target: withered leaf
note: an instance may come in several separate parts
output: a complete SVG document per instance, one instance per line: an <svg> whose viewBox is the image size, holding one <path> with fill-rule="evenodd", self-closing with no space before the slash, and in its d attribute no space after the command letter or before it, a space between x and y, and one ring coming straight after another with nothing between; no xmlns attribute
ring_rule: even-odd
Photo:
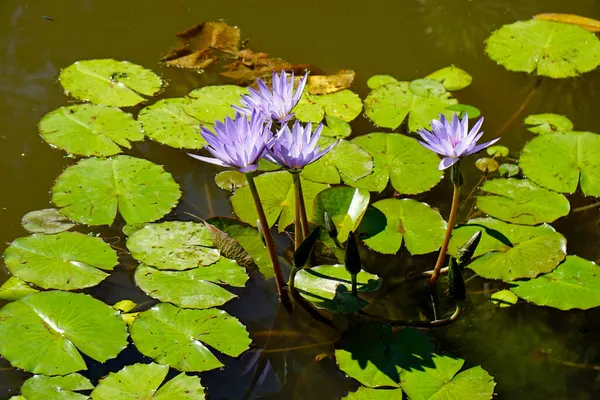
<svg viewBox="0 0 600 400"><path fill-rule="evenodd" d="M220 74L223 76L240 81L240 83L249 83L253 81L257 78L262 78L271 75L273 71L281 71L282 69L289 73L293 72L298 75L304 74L306 70L313 72L317 72L315 68L309 64L293 64L279 58L272 58L266 53L256 53L248 49L244 49L237 53L238 59L229 64L224 67L227 71Z"/></svg>

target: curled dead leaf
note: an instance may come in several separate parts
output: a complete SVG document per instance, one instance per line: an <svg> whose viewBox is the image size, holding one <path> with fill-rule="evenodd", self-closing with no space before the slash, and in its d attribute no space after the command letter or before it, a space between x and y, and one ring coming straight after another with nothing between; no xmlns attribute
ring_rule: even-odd
<svg viewBox="0 0 600 400"><path fill-rule="evenodd" d="M591 32L600 32L600 21L590 18L572 14L552 13L542 13L534 16L535 19L545 20L570 24L577 25Z"/></svg>

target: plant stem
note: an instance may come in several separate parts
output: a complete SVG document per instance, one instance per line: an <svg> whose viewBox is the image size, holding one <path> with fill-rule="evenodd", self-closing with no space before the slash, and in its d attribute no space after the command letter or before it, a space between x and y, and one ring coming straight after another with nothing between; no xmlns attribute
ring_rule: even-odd
<svg viewBox="0 0 600 400"><path fill-rule="evenodd" d="M357 274L351 274L351 285L352 295L354 296L358 296L357 291Z"/></svg>
<svg viewBox="0 0 600 400"><path fill-rule="evenodd" d="M595 208L600 206L600 202L598 202L584 206L579 207L571 210L571 212L580 212Z"/></svg>
<svg viewBox="0 0 600 400"><path fill-rule="evenodd" d="M294 211L294 236L295 250L297 250L304 239L304 235L302 234L301 225L300 218L301 220L300 211L300 206L298 200L298 194L295 189L296 195Z"/></svg>
<svg viewBox="0 0 600 400"><path fill-rule="evenodd" d="M457 303L455 311L450 317L444 319L438 320L436 319L432 321L418 321L396 320L390 320L386 318L381 317L370 314L364 311L359 311L359 314L368 318L383 322L388 323L392 326L399 326L420 328L427 329L431 329L440 327L448 325L458 320L462 312L462 305Z"/></svg>
<svg viewBox="0 0 600 400"><path fill-rule="evenodd" d="M296 203L299 207L300 219L302 230L303 239L308 236L309 230L308 222L307 218L306 211L301 183L300 174L297 172L292 173L295 190L295 199Z"/></svg>
<svg viewBox="0 0 600 400"><path fill-rule="evenodd" d="M260 223L263 228L265 242L273 266L275 279L277 287L279 298L281 302L289 303L288 302L287 292L284 290L285 282L271 233L257 189L253 177L251 173L245 173L248 183L256 208Z"/></svg>

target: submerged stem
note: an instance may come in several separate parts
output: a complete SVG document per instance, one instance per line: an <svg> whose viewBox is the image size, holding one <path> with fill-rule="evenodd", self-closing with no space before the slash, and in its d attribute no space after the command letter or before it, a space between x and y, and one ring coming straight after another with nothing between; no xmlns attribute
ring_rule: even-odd
<svg viewBox="0 0 600 400"><path fill-rule="evenodd" d="M458 320L462 312L462 305L458 303L454 312L450 317L438 320L436 319L432 321L420 321L398 320L390 320L386 318L381 317L370 314L363 311L359 311L359 314L369 318L383 322L388 323L392 326L399 326L420 328L427 329L431 329L440 327L448 325Z"/></svg>
<svg viewBox="0 0 600 400"><path fill-rule="evenodd" d="M505 130L509 128L512 124L521 114L525 109L541 85L543 80L541 76L538 76L534 84L525 98L521 106L507 121L496 133L494 137L495 138L499 137Z"/></svg>
<svg viewBox="0 0 600 400"><path fill-rule="evenodd" d="M302 230L303 239L308 235L309 229L306 211L301 183L300 174L297 172L292 173L295 190L295 199L296 203L299 207L300 219Z"/></svg>

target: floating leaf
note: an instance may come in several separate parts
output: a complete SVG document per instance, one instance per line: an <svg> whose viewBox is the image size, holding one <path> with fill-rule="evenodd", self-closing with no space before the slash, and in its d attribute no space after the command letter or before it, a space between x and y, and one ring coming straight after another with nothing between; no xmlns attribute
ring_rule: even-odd
<svg viewBox="0 0 600 400"><path fill-rule="evenodd" d="M486 149L486 153L490 156L494 158L505 157L509 155L509 150L507 147L499 145L493 145L495 146L491 146Z"/></svg>
<svg viewBox="0 0 600 400"><path fill-rule="evenodd" d="M432 73L425 77L442 83L447 91L454 91L463 89L467 87L471 84L472 80L472 76L465 71L453 65L443 68Z"/></svg>
<svg viewBox="0 0 600 400"><path fill-rule="evenodd" d="M355 71L345 69L330 75L322 75L310 74L306 82L305 91L311 94L327 94L336 92L347 88L351 86L355 77ZM298 75L296 79L299 79Z"/></svg>
<svg viewBox="0 0 600 400"><path fill-rule="evenodd" d="M582 28L577 26L541 20L534 19L527 21L519 21L502 27L494 32L486 41L486 52L495 61L512 71L519 71L557 78L563 78L572 77L595 69L600 63L600 42L596 36Z"/></svg>
<svg viewBox="0 0 600 400"><path fill-rule="evenodd" d="M377 132L355 138L351 142L358 145L370 154L373 158L374 167L371 175L354 182L349 179L344 180L346 184L371 191L381 192L386 188L389 180L398 193L405 194L417 194L429 190L441 180L443 173L438 170L439 158L434 153L420 145L417 140L403 135Z"/></svg>
<svg viewBox="0 0 600 400"><path fill-rule="evenodd" d="M101 270L112 270L118 263L116 252L106 243L102 239L74 232L65 232L54 235L37 234L16 239L6 250L4 254L5 265L14 276L24 281L29 282L46 289L72 290L95 286L109 275Z"/></svg>
<svg viewBox="0 0 600 400"><path fill-rule="evenodd" d="M353 120L359 115L362 110L363 105L359 96L350 90L344 90L325 95L313 95L305 93L293 111L297 119L303 122L319 122L327 115L349 122Z"/></svg>
<svg viewBox="0 0 600 400"><path fill-rule="evenodd" d="M398 399L402 399L402 390L398 388L396 389L373 389L365 387L361 387L355 392L351 392L346 396L342 399L351 400L387 400L395 398Z"/></svg>
<svg viewBox="0 0 600 400"><path fill-rule="evenodd" d="M306 179L316 182L335 184L340 183L342 178L346 177L351 180L357 180L371 174L373 167L373 158L357 144L344 140L340 140L336 146L327 154L317 161L305 167L302 172L302 176ZM335 142L333 138L323 137L318 141L322 149L326 148Z"/></svg>
<svg viewBox="0 0 600 400"><path fill-rule="evenodd" d="M248 182L245 175L236 170L227 170L219 173L215 176L215 183L222 189L232 191L232 192L236 189L246 186Z"/></svg>
<svg viewBox="0 0 600 400"><path fill-rule="evenodd" d="M421 369L417 368L403 371L401 387L411 400L428 400L433 399L456 400L489 400L493 398L495 383L493 377L482 368L478 366L460 372L465 360L446 356L434 355L431 361L434 365L426 365Z"/></svg>
<svg viewBox="0 0 600 400"><path fill-rule="evenodd" d="M325 115L325 124L321 133L321 136L324 137L324 136L337 138L344 138L350 136L352 131L351 127L349 123L339 118L329 115Z"/></svg>
<svg viewBox="0 0 600 400"><path fill-rule="evenodd" d="M516 224L535 225L545 222L550 223L561 217L568 215L570 208L570 203L564 195L542 188L528 180L510 179L496 179L487 181L480 189L490 194L483 196L477 196L477 207L492 217Z"/></svg>
<svg viewBox="0 0 600 400"><path fill-rule="evenodd" d="M459 113L459 117L462 118L466 115L467 115L469 119L477 118L481 115L481 111L477 108L473 106L464 104L456 104L446 107L447 110L453 111Z"/></svg>
<svg viewBox="0 0 600 400"><path fill-rule="evenodd" d="M593 133L586 132L582 133L559 133L542 135L534 138L524 146L519 164L525 175L532 181L541 186L557 192L574 193L579 183L584 194L591 196L600 196L600 152L600 135Z"/></svg>
<svg viewBox="0 0 600 400"><path fill-rule="evenodd" d="M28 231L34 233L41 233L50 234L59 233L71 229L75 224L71 222L58 210L54 208L50 208L48 209L37 210L26 213L21 220L22 226Z"/></svg>
<svg viewBox="0 0 600 400"><path fill-rule="evenodd" d="M126 325L119 316L118 312L102 302L87 295L57 291L33 293L20 300L9 303L0 310L0 354L10 361L13 366L35 374L54 375L63 375L82 370L87 369L80 352L101 363L115 357L127 346L127 334Z"/></svg>
<svg viewBox="0 0 600 400"><path fill-rule="evenodd" d="M255 178L256 185L263 205L269 226L273 226L279 217L279 231L282 231L293 222L295 202L294 197L294 190L292 176L288 171L279 171L262 174ZM252 197L248 187L244 187L237 190L231 198L234 211L240 219L255 227L258 216ZM312 215L313 209L313 200L319 192L320 192L329 186L319 183L314 183L301 178L302 185L307 215Z"/></svg>
<svg viewBox="0 0 600 400"><path fill-rule="evenodd" d="M520 171L519 167L517 165L509 163L504 163L500 165L498 170L501 176L512 177L518 175Z"/></svg>
<svg viewBox="0 0 600 400"><path fill-rule="evenodd" d="M181 373L161 386L169 371L169 366L152 363L148 364L137 364L126 366L118 372L113 372L101 380L91 395L91 399L96 400L190 400L205 400L205 393L198 377L192 376Z"/></svg>
<svg viewBox="0 0 600 400"><path fill-rule="evenodd" d="M440 97L446 93L446 88L439 81L432 79L424 78L414 80L409 83L409 90L413 93L418 96L425 97Z"/></svg>
<svg viewBox="0 0 600 400"><path fill-rule="evenodd" d="M399 81L393 77L388 75L375 75L370 77L367 81L367 85L370 89L374 89L390 84L395 84L399 83Z"/></svg>
<svg viewBox="0 0 600 400"><path fill-rule="evenodd" d="M51 377L40 375L35 375L24 382L21 391L27 400L50 400L54 399L65 400L84 400L90 398L86 395L80 394L74 392L81 391L92 390L94 387L88 379L77 373L73 373L65 376L59 376Z"/></svg>
<svg viewBox="0 0 600 400"><path fill-rule="evenodd" d="M188 98L172 98L161 100L152 105L141 110L137 119L141 122L145 135L151 139L168 146L176 148L201 149L206 142L200 134L200 121L188 114L184 108L193 102Z"/></svg>
<svg viewBox="0 0 600 400"><path fill-rule="evenodd" d="M150 97L159 91L162 85L161 79L153 72L138 65L125 61L118 61L111 59L100 59L79 61L62 70L59 79L65 91L73 97L80 100L103 105L120 107L133 106L147 99L143 96Z"/></svg>
<svg viewBox="0 0 600 400"><path fill-rule="evenodd" d="M303 298L318 308L327 310L333 313L352 313L357 311L364 307L368 303L359 297L352 295L351 290L351 276L343 265L323 265L310 268L301 269L296 275L295 280L295 287ZM378 290L381 285L381 280L375 275L362 271L357 274L357 284L358 292L372 292Z"/></svg>
<svg viewBox="0 0 600 400"><path fill-rule="evenodd" d="M110 156L123 152L120 146L131 149L130 141L138 141L144 138L140 125L133 117L117 108L91 104L81 104L62 107L45 115L39 123L39 130L43 139L51 145L66 151L71 154L87 156Z"/></svg>
<svg viewBox="0 0 600 400"><path fill-rule="evenodd" d="M40 291L32 287L26 282L19 279L13 276L12 276L0 286L0 300L10 301L14 301L19 300L24 297L30 294L35 293Z"/></svg>
<svg viewBox="0 0 600 400"><path fill-rule="evenodd" d="M231 85L220 85L216 86L206 86L192 91L188 94L192 99L189 105L184 106L183 111L190 116L198 120L203 124L213 125L215 121L221 121L228 117L234 118L236 112L231 105L236 105L241 106L241 96L248 93L247 89L239 86Z"/></svg>
<svg viewBox="0 0 600 400"><path fill-rule="evenodd" d="M160 303L147 311L140 313L131 328L131 336L136 346L141 353L152 358L159 363L167 364L176 369L184 371L206 371L224 366L204 344L232 357L237 357L248 348L251 341L245 328L238 320L221 310L215 309L193 310L181 309L167 303Z"/></svg>
<svg viewBox="0 0 600 400"><path fill-rule="evenodd" d="M567 256L565 261L550 273L542 275L530 280L512 282L511 290L521 298L538 305L557 308L561 310L580 309L584 310L600 306L600 268L595 263L576 256Z"/></svg>
<svg viewBox="0 0 600 400"><path fill-rule="evenodd" d="M498 162L495 159L487 157L483 157L476 160L475 164L476 168L486 173L493 172L497 170L498 170L499 166Z"/></svg>
<svg viewBox="0 0 600 400"><path fill-rule="evenodd" d="M538 114L528 116L523 123L534 126L528 128L528 130L534 133L539 134L552 133L558 131L571 131L574 127L572 122L567 117L560 115L550 113Z"/></svg>
<svg viewBox="0 0 600 400"><path fill-rule="evenodd" d="M366 213L361 224L360 230L365 231L366 235L363 239L364 243L372 249L385 254L395 254L399 251L404 238L406 246L410 253L414 255L430 253L438 249L442 243L447 224L438 212L432 209L426 204L410 199L385 199L374 203L373 207L381 212L384 218L376 217L379 213Z"/></svg>
<svg viewBox="0 0 600 400"><path fill-rule="evenodd" d="M429 129L431 121L440 117L440 113L450 117L455 113L446 108L458 102L454 99L450 98L450 93L446 92L437 96L422 97L412 92L409 87L409 82L397 82L377 87L370 92L364 102L365 112L368 118L372 120L375 124L381 127L395 129L399 127L408 115L408 131L415 132L422 128Z"/></svg>
<svg viewBox="0 0 600 400"><path fill-rule="evenodd" d="M323 216L326 211L337 227L338 239L341 243L345 242L350 231L355 231L359 225L369 203L370 196L368 191L361 189L346 187L333 187L325 190L319 193L314 200L314 208L312 220L320 225L324 225Z"/></svg>
<svg viewBox="0 0 600 400"><path fill-rule="evenodd" d="M220 254L214 246L211 234L202 223L173 221L146 225L132 234L127 241L127 247L135 259L146 264L160 269L183 270L211 264L219 260Z"/></svg>
<svg viewBox="0 0 600 400"><path fill-rule="evenodd" d="M483 233L482 238L474 254L475 259L467 266L479 275L485 278L509 281L521 278L532 278L542 273L551 272L566 256L566 239L550 226L545 224L536 227L510 224L490 218L477 218L470 220L467 224L454 229L448 252L454 257L458 256L458 248L464 243L477 231L481 230Z"/></svg>
<svg viewBox="0 0 600 400"><path fill-rule="evenodd" d="M90 225L111 225L118 210L128 224L135 224L154 221L162 217L175 206L181 195L179 187L170 174L164 171L162 167L146 160L125 156L117 156L112 158L104 159L92 158L79 161L76 165L68 167L59 177L52 190L52 200L66 216L77 222Z"/></svg>
<svg viewBox="0 0 600 400"><path fill-rule="evenodd" d="M512 291L508 290L501 290L491 295L490 300L493 303L497 305L501 308L509 307L517 303L518 298Z"/></svg>
<svg viewBox="0 0 600 400"><path fill-rule="evenodd" d="M542 13L534 16L535 19L551 21L577 25L591 32L600 32L600 21L594 19L572 14L554 13Z"/></svg>

